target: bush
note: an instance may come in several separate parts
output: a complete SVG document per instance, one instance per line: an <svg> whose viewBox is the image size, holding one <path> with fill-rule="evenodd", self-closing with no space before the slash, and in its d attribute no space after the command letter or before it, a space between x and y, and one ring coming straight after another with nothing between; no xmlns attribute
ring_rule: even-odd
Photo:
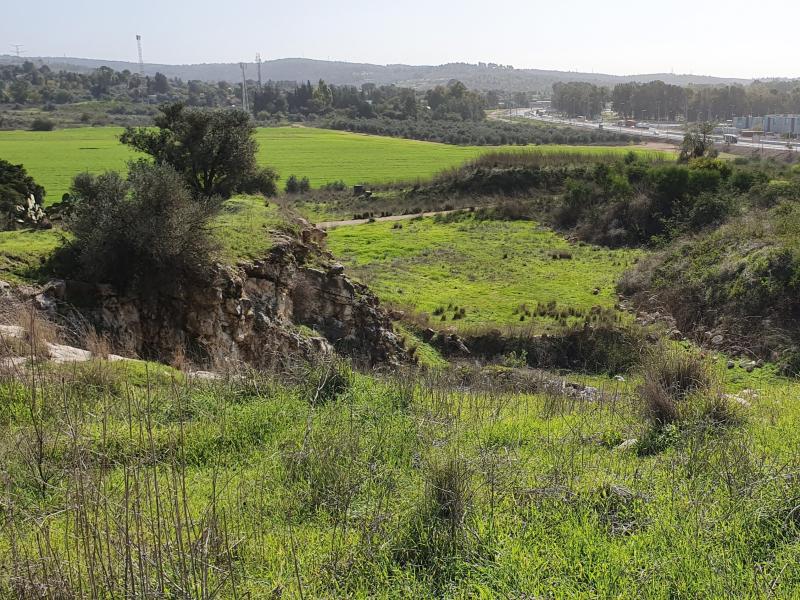
<svg viewBox="0 0 800 600"><path fill-rule="evenodd" d="M33 120L31 124L31 131L52 131L55 127L54 122L49 119L40 117Z"/></svg>
<svg viewBox="0 0 800 600"><path fill-rule="evenodd" d="M327 183L322 186L322 189L328 191L343 191L347 189L346 183L342 180L338 180L336 181Z"/></svg>
<svg viewBox="0 0 800 600"><path fill-rule="evenodd" d="M244 179L239 189L240 192L252 194L260 194L266 197L271 197L277 195L277 181L279 177L276 171L269 167L265 167L256 170L250 177Z"/></svg>
<svg viewBox="0 0 800 600"><path fill-rule="evenodd" d="M316 367L311 368L304 376L308 389L309 403L316 405L331 402L350 391L354 383L354 373L350 365L343 360L333 359L322 363Z"/></svg>
<svg viewBox="0 0 800 600"><path fill-rule="evenodd" d="M295 175L291 175L286 179L285 189L284 187L286 193L291 194L304 193L310 191L310 183L308 177L299 178Z"/></svg>
<svg viewBox="0 0 800 600"><path fill-rule="evenodd" d="M76 201L74 218L67 224L75 238L60 254L62 268L71 275L88 281L114 284L120 291L135 289L141 292L157 292L174 288L188 282L202 279L210 269L215 248L209 229L209 220L216 213L217 203L194 200L179 174L170 167L141 161L129 164L129 174L126 180L114 171L98 176L83 173L74 179L71 195Z"/></svg>
<svg viewBox="0 0 800 600"><path fill-rule="evenodd" d="M287 178L284 189L287 194L294 194L299 193L300 189L299 179L294 175L291 175Z"/></svg>
<svg viewBox="0 0 800 600"><path fill-rule="evenodd" d="M682 406L690 395L708 391L712 383L711 372L707 364L697 354L681 351L669 351L660 348L649 356L644 366L642 375L643 381L639 389L639 395L646 417L658 428L677 422L681 419Z"/></svg>
<svg viewBox="0 0 800 600"><path fill-rule="evenodd" d="M712 194L704 194L697 199L689 212L688 221L690 228L694 230L721 223L729 216L732 210L732 203L729 197Z"/></svg>
<svg viewBox="0 0 800 600"><path fill-rule="evenodd" d="M19 216L16 212L16 206L25 206L29 197L33 196L36 204L41 206L45 193L44 188L36 183L27 173L23 165L14 165L0 158L0 230L7 226L12 227L15 220Z"/></svg>

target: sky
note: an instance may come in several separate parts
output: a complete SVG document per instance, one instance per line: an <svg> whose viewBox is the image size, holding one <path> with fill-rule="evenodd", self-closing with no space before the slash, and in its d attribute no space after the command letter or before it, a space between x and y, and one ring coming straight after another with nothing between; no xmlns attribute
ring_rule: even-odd
<svg viewBox="0 0 800 600"><path fill-rule="evenodd" d="M289 0L161 1L151 0L41 0L31 3L10 0L3 6L0 21L0 54L13 54L13 44L22 44L24 56L62 56L137 61L135 34L142 35L145 62L168 64L252 61L258 51L264 59L298 57L384 64L440 64L450 62L492 62L516 67L619 74L686 73L732 77L800 77L800 1L796 0L643 0L509 0L500 3L489 0Z"/></svg>

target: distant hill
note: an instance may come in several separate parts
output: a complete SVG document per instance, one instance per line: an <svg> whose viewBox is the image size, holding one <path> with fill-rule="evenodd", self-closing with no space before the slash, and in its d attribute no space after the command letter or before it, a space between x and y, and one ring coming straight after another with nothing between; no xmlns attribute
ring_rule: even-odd
<svg viewBox="0 0 800 600"><path fill-rule="evenodd" d="M621 76L604 74L532 69L515 69L498 65L453 63L436 66L380 65L295 58L286 58L262 62L262 79L281 81L315 81L322 79L331 83L359 85L366 83L393 84L423 89L446 83L452 79L458 79L470 88L482 90L496 89L510 91L549 91L555 82L582 81L608 86L631 81L645 82L657 80L680 85L696 84L706 85L740 83L747 84L752 80L708 76L664 73ZM176 77L187 80L220 81L239 81L241 74L238 63L212 63L181 65L172 65L145 63L145 73L151 75L160 72L171 78ZM138 64L133 62L63 57L29 57L21 59L0 55L0 63L20 62L26 59L38 64L44 63L56 70L89 71L104 65L117 70L138 71ZM248 78L256 80L257 72L255 63L247 63Z"/></svg>

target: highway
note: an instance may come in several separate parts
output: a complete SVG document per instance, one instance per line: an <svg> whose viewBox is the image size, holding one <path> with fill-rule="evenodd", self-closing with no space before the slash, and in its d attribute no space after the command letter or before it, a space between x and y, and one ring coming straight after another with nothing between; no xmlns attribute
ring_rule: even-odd
<svg viewBox="0 0 800 600"><path fill-rule="evenodd" d="M533 111L521 111L517 109L513 115L509 112L509 116L519 117L546 122L562 124L580 128L595 129L600 129L602 124L603 130L631 136L638 136L644 139L665 140L679 144L683 141L684 132L680 131L660 129L651 125L645 128L626 127L597 122L540 115L536 115ZM786 152L800 152L800 144L794 143L789 147L785 141L776 140L750 141L745 140L740 137L735 147ZM722 136L712 134L711 138L716 144L725 145Z"/></svg>

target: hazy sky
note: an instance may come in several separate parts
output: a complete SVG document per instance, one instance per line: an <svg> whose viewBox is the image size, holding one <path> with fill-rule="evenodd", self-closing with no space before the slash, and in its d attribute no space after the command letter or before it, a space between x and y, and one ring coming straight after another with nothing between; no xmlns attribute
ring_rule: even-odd
<svg viewBox="0 0 800 600"><path fill-rule="evenodd" d="M667 72L749 77L758 76L800 76L800 0L643 0L509 0L501 3L488 0L371 0L367 1L273 0L176 1L172 0L39 0L35 2L7 1L0 12L0 54L13 52L12 44L23 44L27 56L71 56L136 61L135 33L142 34L145 62L174 63L251 61L257 51L265 58L301 57L378 63L437 64L448 62L494 62L523 67L625 74Z"/></svg>

